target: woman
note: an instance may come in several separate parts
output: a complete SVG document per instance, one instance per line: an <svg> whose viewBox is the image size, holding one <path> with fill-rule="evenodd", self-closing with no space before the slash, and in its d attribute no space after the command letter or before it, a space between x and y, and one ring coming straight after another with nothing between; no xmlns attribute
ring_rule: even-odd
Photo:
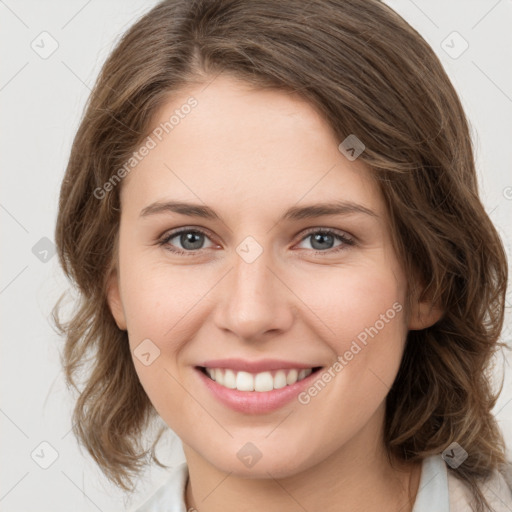
<svg viewBox="0 0 512 512"><path fill-rule="evenodd" d="M182 440L186 460L138 511L177 510L399 510L404 511L507 510L512 504L503 437L491 412L498 395L488 382L488 365L499 345L507 278L506 256L501 241L480 200L467 122L459 100L438 59L420 35L387 6L375 0L323 1L181 1L162 1L127 32L103 67L77 134L62 187L56 237L62 267L82 292L80 305L62 331L68 336L62 361L71 384L89 350L95 356L74 410L75 433L108 477L126 490L147 461L141 438L158 415Z"/></svg>

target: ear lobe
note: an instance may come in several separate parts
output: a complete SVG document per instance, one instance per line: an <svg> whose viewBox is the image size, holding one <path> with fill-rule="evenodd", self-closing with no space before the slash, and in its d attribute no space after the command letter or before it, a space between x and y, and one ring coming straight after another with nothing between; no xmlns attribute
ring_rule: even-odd
<svg viewBox="0 0 512 512"><path fill-rule="evenodd" d="M107 301L110 309L118 328L122 330L126 330L126 320L122 303L120 295L119 284L118 280L117 271L113 270L111 274L108 281L107 292Z"/></svg>
<svg viewBox="0 0 512 512"><path fill-rule="evenodd" d="M410 316L408 328L410 330L422 330L435 324L444 315L444 311L436 306L433 305L429 302L421 302L413 306Z"/></svg>
<svg viewBox="0 0 512 512"><path fill-rule="evenodd" d="M419 331L433 325L440 320L444 313L443 309L437 304L433 304L431 300L427 299L421 302L416 299L416 301L413 305L409 317L409 323L408 327L410 331Z"/></svg>
<svg viewBox="0 0 512 512"><path fill-rule="evenodd" d="M427 297L422 293L424 289L424 284L421 279L415 281L416 284L411 291L413 299L408 321L408 330L421 330L430 327L440 320L444 314L444 311L439 302L439 300L434 303L430 293Z"/></svg>

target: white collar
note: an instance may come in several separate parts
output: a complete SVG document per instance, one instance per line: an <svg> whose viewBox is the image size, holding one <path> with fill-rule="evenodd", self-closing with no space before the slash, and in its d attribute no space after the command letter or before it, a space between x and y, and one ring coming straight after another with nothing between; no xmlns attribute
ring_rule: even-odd
<svg viewBox="0 0 512 512"><path fill-rule="evenodd" d="M429 512L433 511L440 512L450 512L448 477L446 464L440 455L432 455L423 459L420 480L417 494L412 512Z"/></svg>
<svg viewBox="0 0 512 512"><path fill-rule="evenodd" d="M468 488L448 470L447 466L440 453L423 458L419 486L412 512L464 512L471 509L472 496ZM162 486L140 506L132 512L186 512L185 491L189 475L187 463L184 462L174 468ZM500 473L496 472L492 478L481 487L484 494L489 503L494 506L496 512L512 512L512 490L510 486Z"/></svg>

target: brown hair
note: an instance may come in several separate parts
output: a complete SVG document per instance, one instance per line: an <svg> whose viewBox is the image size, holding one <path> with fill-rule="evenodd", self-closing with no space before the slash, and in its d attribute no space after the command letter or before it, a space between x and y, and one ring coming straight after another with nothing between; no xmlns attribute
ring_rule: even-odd
<svg viewBox="0 0 512 512"><path fill-rule="evenodd" d="M505 445L500 431L491 411L502 388L494 394L491 385L491 359L501 344L498 340L503 325L507 272L506 255L499 236L480 202L468 123L458 97L436 55L420 35L391 9L377 0L281 0L168 0L157 5L126 33L105 63L90 97L73 145L61 191L55 239L62 268L79 290L79 303L68 323L59 322L59 300L54 311L55 322L66 338L62 359L68 384L74 386L83 367L85 381L73 410L74 433L110 479L125 490L132 490L131 481L150 460L140 440L156 414L135 373L126 333L116 326L106 300L107 281L116 264L117 238L120 216L120 183L99 200L96 193L130 157L149 131L152 117L171 95L193 83L206 83L222 71L259 87L299 93L324 115L341 141L353 133L367 146L360 157L371 169L387 204L395 248L411 284L416 277L423 286L423 295L442 307L445 315L430 328L409 332L404 356L395 382L387 397L385 440L390 453L403 460L417 460L439 453L456 440L470 455L453 473L472 488L476 510L481 511L486 502L477 484L505 464ZM163 429L151 445L151 459L159 464L154 451Z"/></svg>

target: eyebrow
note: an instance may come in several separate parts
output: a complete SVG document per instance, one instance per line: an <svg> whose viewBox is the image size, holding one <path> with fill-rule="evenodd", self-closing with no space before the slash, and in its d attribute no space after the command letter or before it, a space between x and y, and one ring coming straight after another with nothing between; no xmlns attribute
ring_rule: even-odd
<svg viewBox="0 0 512 512"><path fill-rule="evenodd" d="M362 205L349 201L336 201L332 202L290 207L282 216L282 220L288 220L295 221L314 218L327 215L347 215L357 213L368 215L378 218L379 216L372 210ZM171 212L193 217L198 217L213 220L222 220L218 214L211 208L205 205L193 203L174 201L169 201L165 202L155 202L144 208L138 217L145 217L153 215Z"/></svg>

